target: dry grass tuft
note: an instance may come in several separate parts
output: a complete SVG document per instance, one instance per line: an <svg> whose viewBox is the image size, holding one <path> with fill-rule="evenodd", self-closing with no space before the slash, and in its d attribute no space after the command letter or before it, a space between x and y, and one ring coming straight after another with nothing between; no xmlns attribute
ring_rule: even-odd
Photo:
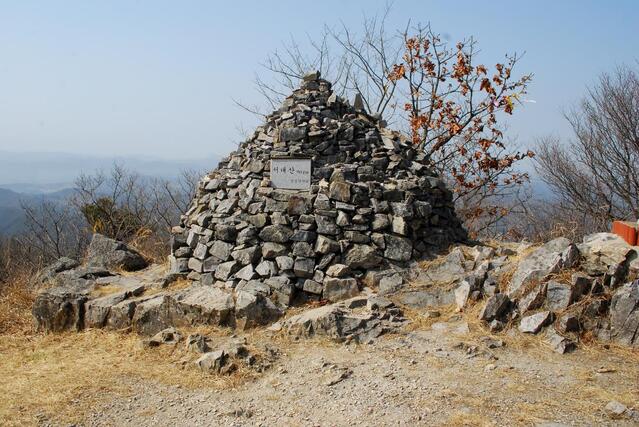
<svg viewBox="0 0 639 427"><path fill-rule="evenodd" d="M507 293L509 285L516 270L516 265L518 264L513 264L513 266L505 271L497 277L497 285L501 293Z"/></svg>
<svg viewBox="0 0 639 427"><path fill-rule="evenodd" d="M120 286L108 284L110 285L97 286L91 291L90 298L96 298L103 297L109 295L119 292L124 289Z"/></svg>
<svg viewBox="0 0 639 427"><path fill-rule="evenodd" d="M456 314L456 306L452 304L450 305L440 306L431 310L415 309L404 306L402 308L404 315L410 322L404 329L405 331L410 332L421 330L427 330L431 328L434 323L447 321L452 316ZM433 316L428 314L434 312L438 312L440 316Z"/></svg>
<svg viewBox="0 0 639 427"><path fill-rule="evenodd" d="M5 396L0 402L0 425L19 425L35 423L39 414L54 423L78 423L88 411L111 397L131 395L134 386L140 379L189 388L205 388L224 389L236 387L249 379L254 379L256 374L242 366L232 375L224 376L201 373L190 363L198 357L196 353L187 353L182 342L177 346L163 346L151 349L142 348L139 337L131 334L122 334L100 330L89 330L79 333L54 334L19 337L6 335L0 336L0 357L3 361L3 380L0 384L0 395ZM210 328L201 330L210 334L221 333Z"/></svg>
<svg viewBox="0 0 639 427"><path fill-rule="evenodd" d="M562 270L549 276L548 280L553 280L560 283L570 285L571 283L572 276L573 274L578 272L580 270L576 269L562 269Z"/></svg>
<svg viewBox="0 0 639 427"><path fill-rule="evenodd" d="M9 334L22 335L29 332L32 328L31 308L35 297L35 292L28 284L28 278L22 274L21 276L15 277L9 282L5 284L0 284L0 334Z"/></svg>
<svg viewBox="0 0 639 427"><path fill-rule="evenodd" d="M455 427L474 427L495 426L495 423L484 416L480 415L476 413L456 412L446 421L445 425Z"/></svg>

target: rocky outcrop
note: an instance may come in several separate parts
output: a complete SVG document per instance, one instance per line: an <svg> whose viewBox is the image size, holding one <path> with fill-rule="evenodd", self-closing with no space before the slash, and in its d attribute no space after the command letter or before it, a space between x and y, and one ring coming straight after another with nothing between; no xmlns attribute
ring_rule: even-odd
<svg viewBox="0 0 639 427"><path fill-rule="evenodd" d="M43 289L36 298L32 311L37 328L43 331L55 332L88 328L129 329L146 336L151 336L167 328L196 325L216 325L236 327L242 329L268 324L278 319L284 312L270 298L271 294L278 301L285 298L286 291L283 282L273 289L260 281L237 289L222 289L197 283L187 283L186 287L173 288L169 285L180 277L166 272L164 267L155 265L133 274L124 275L97 267L88 257L89 264L50 275L48 282L54 286ZM122 242L117 245L101 245L100 260L132 259L131 252ZM115 254L106 252L105 247L110 247ZM130 254L122 257L121 253Z"/></svg>
<svg viewBox="0 0 639 427"><path fill-rule="evenodd" d="M579 252L576 246L567 239L562 237L553 240L543 245L522 258L508 286L508 292L509 296L521 296L522 291L527 284L543 281L550 274L559 272L561 269L573 267L579 262Z"/></svg>
<svg viewBox="0 0 639 427"><path fill-rule="evenodd" d="M385 333L395 330L406 322L400 310L388 299L373 294L368 296L360 296L337 303L309 310L285 320L281 326L288 334L298 337L306 337L323 336L339 341L350 341L367 343Z"/></svg>

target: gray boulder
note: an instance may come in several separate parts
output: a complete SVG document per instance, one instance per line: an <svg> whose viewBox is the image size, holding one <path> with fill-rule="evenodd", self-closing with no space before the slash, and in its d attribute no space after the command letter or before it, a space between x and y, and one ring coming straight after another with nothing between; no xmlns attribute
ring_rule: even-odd
<svg viewBox="0 0 639 427"><path fill-rule="evenodd" d="M432 282L443 284L452 283L462 278L466 274L465 263L465 258L463 253L460 248L455 248L440 262L430 265L423 274L423 281Z"/></svg>
<svg viewBox="0 0 639 427"><path fill-rule="evenodd" d="M411 259L412 255L412 241L408 238L386 234L385 237L385 246L384 256L390 260L399 261L407 261Z"/></svg>
<svg viewBox="0 0 639 427"><path fill-rule="evenodd" d="M545 326L551 323L553 318L552 312L548 311L542 312L527 316L521 319L519 327L519 331L525 333L536 334Z"/></svg>
<svg viewBox="0 0 639 427"><path fill-rule="evenodd" d="M418 309L438 307L454 303L455 299L454 292L445 290L422 290L418 291L413 291L400 294L397 299L401 304L409 307Z"/></svg>
<svg viewBox="0 0 639 427"><path fill-rule="evenodd" d="M536 285L525 295L518 301L518 307L521 314L525 313L528 311L535 310L542 307L544 303L546 297L546 293L547 283Z"/></svg>
<svg viewBox="0 0 639 427"><path fill-rule="evenodd" d="M72 330L79 331L83 326L84 303L88 300L88 289L79 289L58 287L52 288L40 293L36 298L32 309L37 331L62 332L60 331Z"/></svg>
<svg viewBox="0 0 639 427"><path fill-rule="evenodd" d="M379 299L373 295L369 297L357 297L329 305L306 311L290 318L283 322L282 328L292 335L302 337L325 336L338 341L349 339L359 342L367 342L403 324L401 313L389 300ZM351 310L356 308L360 308L364 311L356 313Z"/></svg>
<svg viewBox="0 0 639 427"><path fill-rule="evenodd" d="M266 242L284 243L288 242L293 234L293 230L287 226L281 225L271 225L265 227L260 231L259 235L260 239Z"/></svg>
<svg viewBox="0 0 639 427"><path fill-rule="evenodd" d="M548 242L524 257L520 262L509 284L507 293L511 298L520 296L526 284L533 282L541 282L544 278L550 274L559 272L561 269L572 267L579 261L579 254L576 246L567 239L562 237Z"/></svg>
<svg viewBox="0 0 639 427"><path fill-rule="evenodd" d="M179 343L183 338L182 334L174 327L170 327L159 332L149 339L142 342L149 347L157 347L161 345L175 345Z"/></svg>
<svg viewBox="0 0 639 427"><path fill-rule="evenodd" d="M546 306L553 311L560 311L566 309L572 301L572 288L568 285L554 281L550 281L547 283L546 296Z"/></svg>
<svg viewBox="0 0 639 427"><path fill-rule="evenodd" d="M367 245L357 244L352 247L346 254L345 259L345 264L349 265L352 268L360 268L367 269L375 267L381 263L382 259L377 253L375 249Z"/></svg>
<svg viewBox="0 0 639 427"><path fill-rule="evenodd" d="M228 356L224 350L220 350L216 351L208 352L195 361L196 366L203 372L208 372L219 373L224 365L227 363Z"/></svg>
<svg viewBox="0 0 639 427"><path fill-rule="evenodd" d="M379 285L379 295L387 295L399 291L403 286L404 282L402 277L398 274L394 274L390 275L387 275L381 278Z"/></svg>
<svg viewBox="0 0 639 427"><path fill-rule="evenodd" d="M503 294L496 294L488 299L480 314L480 319L489 322L495 319L498 319L504 315L508 310L510 308L511 302L507 295Z"/></svg>
<svg viewBox="0 0 639 427"><path fill-rule="evenodd" d="M236 326L240 329L245 329L261 325L272 323L282 316L283 312L268 298L260 294L253 294L241 291L236 293L235 308L235 320Z"/></svg>
<svg viewBox="0 0 639 427"><path fill-rule="evenodd" d="M39 273L37 278L38 282L43 283L49 282L59 273L73 269L79 266L80 264L77 260L65 257L61 257L53 263L46 267Z"/></svg>
<svg viewBox="0 0 639 427"><path fill-rule="evenodd" d="M610 317L611 337L616 341L622 344L633 347L639 347L639 281L635 281L619 288L613 296L610 307Z"/></svg>
<svg viewBox="0 0 639 427"><path fill-rule="evenodd" d="M637 259L637 251L620 237L611 233L596 233L584 237L583 242L578 246L583 258L583 268L588 274L595 275L606 273L611 266L627 263Z"/></svg>
<svg viewBox="0 0 639 427"><path fill-rule="evenodd" d="M96 233L93 236L88 249L87 258L87 266L108 269L108 270L119 269L127 271L136 271L144 268L148 265L145 259L136 251L132 249L122 242L107 237Z"/></svg>
<svg viewBox="0 0 639 427"><path fill-rule="evenodd" d="M350 298L356 296L359 292L357 280L353 278L336 278L326 277L324 281L323 297L329 301L334 302Z"/></svg>
<svg viewBox="0 0 639 427"><path fill-rule="evenodd" d="M546 334L546 341L551 347L554 351L560 354L564 354L572 351L576 349L575 343L571 340L557 333L553 328L549 328L548 332Z"/></svg>
<svg viewBox="0 0 639 427"><path fill-rule="evenodd" d="M193 286L174 295L169 308L170 316L172 322L174 326L190 326L199 324L218 325L227 325L231 324L233 310L235 305L233 297L230 293L214 287L206 286Z"/></svg>

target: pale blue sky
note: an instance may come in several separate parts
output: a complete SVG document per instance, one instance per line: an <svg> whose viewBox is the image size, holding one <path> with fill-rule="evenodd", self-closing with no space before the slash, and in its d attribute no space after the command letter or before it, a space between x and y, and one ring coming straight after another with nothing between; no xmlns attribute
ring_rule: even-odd
<svg viewBox="0 0 639 427"><path fill-rule="evenodd" d="M373 14L383 7L384 1L222 1L0 1L0 151L56 151L103 155L145 155L163 158L183 158L226 154L238 139L237 126L252 127L256 119L234 106L232 97L251 103L260 101L252 85L253 76L268 53L281 46L282 41L320 33L323 24L336 25L341 21L357 29L363 13ZM536 74L528 98L536 100L518 111L510 122L510 135L526 146L534 137L549 133L565 135L569 132L561 116L561 110L577 100L598 74L622 63L636 64L639 54L639 1L539 1L517 2L439 1L395 1L388 27L402 28L408 20L430 22L436 31L449 34L454 41L472 35L477 39L488 64L501 60L504 52L527 52L518 69Z"/></svg>

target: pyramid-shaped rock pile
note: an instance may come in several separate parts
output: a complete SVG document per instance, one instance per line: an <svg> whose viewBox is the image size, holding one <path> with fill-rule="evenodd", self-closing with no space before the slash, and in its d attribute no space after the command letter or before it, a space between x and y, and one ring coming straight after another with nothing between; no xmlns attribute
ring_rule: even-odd
<svg viewBox="0 0 639 427"><path fill-rule="evenodd" d="M304 77L301 84L248 140L200 181L194 201L173 230L172 254L170 260L172 272L188 273L188 277L203 284L228 288L261 287L282 304L288 305L296 294L335 301L357 294L360 279L368 272L382 272L394 266L403 266L454 242L465 239L466 234L455 214L451 194L427 162L425 155L412 147L409 141L396 132L386 129L382 120L354 107L331 91L331 83L320 78L319 73L312 73ZM299 171L301 189L275 188L271 159L309 159L311 170Z"/></svg>

